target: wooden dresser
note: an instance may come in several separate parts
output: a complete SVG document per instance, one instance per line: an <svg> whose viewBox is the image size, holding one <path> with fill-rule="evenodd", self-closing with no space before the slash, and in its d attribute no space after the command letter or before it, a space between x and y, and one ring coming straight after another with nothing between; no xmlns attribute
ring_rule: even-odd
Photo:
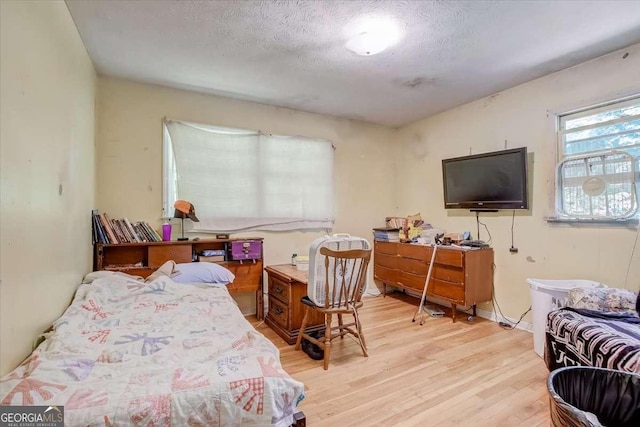
<svg viewBox="0 0 640 427"><path fill-rule="evenodd" d="M228 252L228 244L239 241L256 242L262 247L262 238L243 238L241 239L219 239L159 242L109 244L95 244L94 249L94 271L101 270L119 271L138 276L147 277L168 260L172 260L178 263L190 262L194 260L194 255L204 250L224 250ZM256 292L256 310L258 319L263 319L263 269L262 250L260 250L260 258L253 260L230 260L228 255L225 261L216 262L232 272L235 276L234 282L226 287L230 293Z"/></svg>
<svg viewBox="0 0 640 427"><path fill-rule="evenodd" d="M268 276L268 310L264 322L289 344L294 344L297 338L304 314L304 305L300 302L301 298L307 294L308 271L297 270L296 266L288 264L267 266L265 270ZM312 311L312 316L305 331L310 332L324 330L324 317Z"/></svg>
<svg viewBox="0 0 640 427"><path fill-rule="evenodd" d="M453 322L456 319L456 306L472 307L474 316L476 315L476 304L492 300L494 251L490 248L467 250L439 245L437 250L431 277L427 291L427 296L451 303ZM430 246L400 243L374 241L374 278L383 283L383 294L386 294L386 286L388 285L422 294L432 255L434 249Z"/></svg>

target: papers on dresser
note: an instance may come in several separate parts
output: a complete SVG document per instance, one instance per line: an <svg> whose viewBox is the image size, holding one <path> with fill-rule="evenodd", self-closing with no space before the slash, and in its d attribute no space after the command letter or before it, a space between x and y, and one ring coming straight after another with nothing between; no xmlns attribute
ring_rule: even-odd
<svg viewBox="0 0 640 427"><path fill-rule="evenodd" d="M399 242L400 240L399 228L382 227L380 228L373 228L374 234L374 240L378 241L391 242Z"/></svg>

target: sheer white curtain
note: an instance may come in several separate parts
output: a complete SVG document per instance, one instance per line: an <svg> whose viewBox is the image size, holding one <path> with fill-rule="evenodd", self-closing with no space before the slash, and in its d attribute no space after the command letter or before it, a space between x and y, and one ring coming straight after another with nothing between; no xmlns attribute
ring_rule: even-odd
<svg viewBox="0 0 640 427"><path fill-rule="evenodd" d="M296 136L267 135L258 132L216 127L165 119L164 202L165 216L171 216L173 203L177 199L189 200L195 207L200 223L193 223L193 231L204 232L254 230L284 230L318 228L331 228L334 221L333 147L329 141Z"/></svg>

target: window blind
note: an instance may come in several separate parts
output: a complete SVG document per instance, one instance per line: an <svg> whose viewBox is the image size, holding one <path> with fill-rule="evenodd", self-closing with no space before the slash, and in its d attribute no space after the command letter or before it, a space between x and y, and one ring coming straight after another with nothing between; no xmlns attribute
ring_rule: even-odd
<svg viewBox="0 0 640 427"><path fill-rule="evenodd" d="M284 230L318 228L332 228L334 220L333 146L329 141L298 136L272 135L254 131L217 127L181 121L165 120L164 203L165 216L171 216L173 203L177 199L189 200L195 206L200 222L193 224L193 231L203 232L257 230Z"/></svg>

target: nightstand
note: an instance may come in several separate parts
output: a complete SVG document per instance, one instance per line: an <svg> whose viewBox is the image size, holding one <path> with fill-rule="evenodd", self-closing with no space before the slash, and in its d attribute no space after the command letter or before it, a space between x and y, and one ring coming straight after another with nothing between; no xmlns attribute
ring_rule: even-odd
<svg viewBox="0 0 640 427"><path fill-rule="evenodd" d="M296 266L288 264L267 266L265 270L268 276L268 310L264 322L289 344L294 344L297 338L304 314L304 307L300 300L307 292L308 271L297 270ZM306 329L307 332L320 331L324 330L324 317L314 312Z"/></svg>

